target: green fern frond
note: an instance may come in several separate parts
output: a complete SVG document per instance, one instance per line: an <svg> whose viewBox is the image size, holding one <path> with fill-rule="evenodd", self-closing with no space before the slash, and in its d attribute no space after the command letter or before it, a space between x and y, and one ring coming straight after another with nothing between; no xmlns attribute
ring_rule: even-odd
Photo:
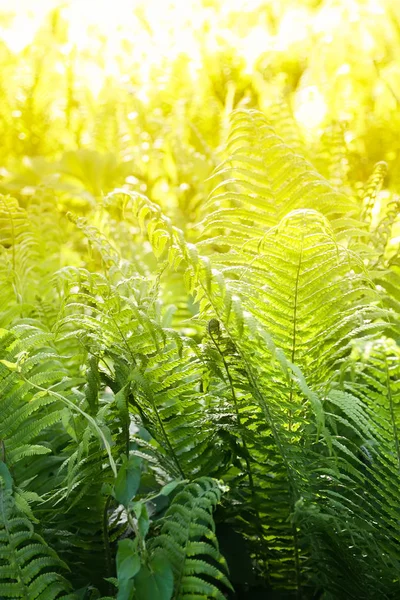
<svg viewBox="0 0 400 600"><path fill-rule="evenodd" d="M263 115L256 111L237 110L232 114L231 132L227 147L228 158L216 172L214 177L219 181L204 208L207 214L199 227L202 235L207 235L209 243L218 243L223 246L223 239L246 242L248 238L262 238L267 229L274 226L289 212L300 208L318 210L334 223L335 219L345 214L355 214L356 206L352 200L336 190L303 158L295 153L275 133Z"/></svg>
<svg viewBox="0 0 400 600"><path fill-rule="evenodd" d="M71 586L61 573L68 570L67 565L60 560L55 551L48 546L42 537L35 532L31 522L17 510L12 489L12 479L4 462L0 462L0 594L2 598L16 599L20 598L48 600L66 598L71 590Z"/></svg>
<svg viewBox="0 0 400 600"><path fill-rule="evenodd" d="M366 184L362 199L362 220L372 224L372 213L378 193L381 188L387 172L387 164L382 161L375 165L374 170Z"/></svg>
<svg viewBox="0 0 400 600"><path fill-rule="evenodd" d="M27 212L19 206L17 200L8 196L0 196L0 279L2 283L4 307L9 306L13 301L20 305L20 316L23 309L21 304L29 299L29 293L26 297L28 274L30 269L34 268L38 247L30 226ZM8 321L6 313L1 316L4 323Z"/></svg>
<svg viewBox="0 0 400 600"><path fill-rule="evenodd" d="M209 478L204 477L193 481L176 495L160 524L161 528L160 534L149 543L152 552L156 555L161 554L166 557L172 566L174 574L174 591L173 598L177 600L188 600L196 596L207 598L212 597L221 600L225 597L224 592L231 588L227 575L227 565L219 550L212 513L221 498L221 490L217 482Z"/></svg>
<svg viewBox="0 0 400 600"><path fill-rule="evenodd" d="M137 372L132 373L134 406L139 408L141 419L152 435L168 454L179 474L183 477L205 473L215 473L224 461L224 448L218 441L218 436L213 427L214 412L219 404L217 396L201 393L200 388L203 366L187 347L182 353L172 345L164 347L164 354L151 359L142 375ZM207 410L203 413L205 405Z"/></svg>
<svg viewBox="0 0 400 600"><path fill-rule="evenodd" d="M316 158L316 164L320 173L324 175L338 190L342 190L349 185L349 167L348 150L345 138L347 127L346 123L338 121L332 121L324 131L322 136L318 154Z"/></svg>

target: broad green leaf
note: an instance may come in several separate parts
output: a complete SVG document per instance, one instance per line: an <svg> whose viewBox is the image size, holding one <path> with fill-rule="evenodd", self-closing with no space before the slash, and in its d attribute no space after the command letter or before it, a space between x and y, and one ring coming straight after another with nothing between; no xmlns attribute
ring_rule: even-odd
<svg viewBox="0 0 400 600"><path fill-rule="evenodd" d="M114 488L116 500L121 504L126 507L135 495L140 485L141 472L140 468L141 460L138 456L132 456L125 462L121 466L119 470Z"/></svg>
<svg viewBox="0 0 400 600"><path fill-rule="evenodd" d="M142 502L136 502L133 507L138 523L138 527L141 537L145 538L148 532L150 524L150 521L146 505Z"/></svg>
<svg viewBox="0 0 400 600"><path fill-rule="evenodd" d="M127 580L123 580L120 582L118 591L117 600L133 600L134 596L134 581L133 579L129 579Z"/></svg>
<svg viewBox="0 0 400 600"><path fill-rule="evenodd" d="M170 600L172 596L174 584L172 568L167 559L161 556L154 556L148 567L144 564L135 579L135 588L136 586L135 600Z"/></svg>
<svg viewBox="0 0 400 600"><path fill-rule="evenodd" d="M140 557L137 550L137 545L132 539L126 539L119 541L116 561L117 574L119 582L133 578L138 572L140 568Z"/></svg>

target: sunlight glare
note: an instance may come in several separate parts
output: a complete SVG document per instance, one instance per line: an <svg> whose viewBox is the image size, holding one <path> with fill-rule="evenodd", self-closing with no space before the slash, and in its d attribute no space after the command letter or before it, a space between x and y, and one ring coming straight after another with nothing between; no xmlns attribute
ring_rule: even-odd
<svg viewBox="0 0 400 600"><path fill-rule="evenodd" d="M327 107L323 95L320 91L317 86L312 85L299 90L300 91L296 94L295 105L295 115L296 119L301 125L310 129L316 129L322 124L327 112Z"/></svg>

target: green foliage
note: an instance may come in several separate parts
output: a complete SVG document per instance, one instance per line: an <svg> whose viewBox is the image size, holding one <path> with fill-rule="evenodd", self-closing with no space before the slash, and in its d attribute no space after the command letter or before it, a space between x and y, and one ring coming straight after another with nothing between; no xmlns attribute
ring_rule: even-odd
<svg viewBox="0 0 400 600"><path fill-rule="evenodd" d="M35 532L33 524L16 506L11 475L4 462L0 462L0 564L1 574L0 593L2 598L40 598L44 599L69 598L70 587L67 581L59 572L68 568L58 557L56 553L49 547L40 535Z"/></svg>
<svg viewBox="0 0 400 600"><path fill-rule="evenodd" d="M213 480L202 478L192 482L176 495L160 524L160 532L154 540L152 548L155 557L162 557L171 564L174 575L174 589L173 596L161 596L185 600L197 595L221 599L225 597L217 585L227 588L231 587L226 575L228 567L219 552L212 512L220 500L221 492Z"/></svg>
<svg viewBox="0 0 400 600"><path fill-rule="evenodd" d="M212 20L193 23L193 36L200 44L201 65L196 70L184 54L142 72L140 61L121 56L119 67L127 69L122 83L110 77L96 93L81 80L82 67L102 62L67 44L69 27L60 8L49 14L32 43L18 54L1 46L0 61L7 86L2 84L0 207L0 598L35 600L187 600L265 598L394 600L400 593L400 489L400 312L399 201L396 169L399 126L395 85L399 73L392 54L399 45L396 9L376 12L376 26L364 2L354 3L351 20L344 4L286 1L226 14L216 2L203 2L223 31L230 31L238 46L214 35ZM259 27L268 37L271 50L250 60L243 49ZM284 40L284 32L293 17L305 39ZM158 35L139 9L136 16L154 43ZM328 16L331 43L325 43L320 24ZM209 50L206 36L218 38L218 48ZM325 108L318 122L318 101Z"/></svg>

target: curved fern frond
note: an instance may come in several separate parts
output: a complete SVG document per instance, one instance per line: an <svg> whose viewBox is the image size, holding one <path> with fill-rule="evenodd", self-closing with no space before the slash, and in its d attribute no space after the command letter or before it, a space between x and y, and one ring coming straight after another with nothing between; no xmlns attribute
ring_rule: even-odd
<svg viewBox="0 0 400 600"><path fill-rule="evenodd" d="M161 529L159 535L148 544L154 555L164 555L172 565L174 576L173 600L189 600L196 597L225 599L224 592L231 588L228 578L227 567L226 563L219 551L212 514L221 497L221 490L217 481L204 477L190 483L180 492L176 495L160 524Z"/></svg>
<svg viewBox="0 0 400 600"><path fill-rule="evenodd" d="M4 462L0 462L0 597L12 599L25 598L32 600L53 600L70 597L71 586L61 573L68 570L67 565L60 560L54 550L49 547L41 536L35 532L32 523L23 515L16 508L12 487L12 480L9 472Z"/></svg>
<svg viewBox="0 0 400 600"><path fill-rule="evenodd" d="M368 222L372 227L372 214L377 196L381 188L386 175L387 175L387 164L382 161L376 164L374 170L366 184L362 198L362 220Z"/></svg>
<svg viewBox="0 0 400 600"><path fill-rule="evenodd" d="M227 146L228 158L215 173L214 177L219 181L204 208L208 213L199 226L202 235L207 235L209 243L218 243L223 247L225 242L244 243L249 237L261 239L267 229L274 226L289 212L300 208L318 210L333 222L341 216L356 214L356 204L337 190L326 180L302 157L296 154L275 133L264 116L256 111L236 110L232 116L231 131Z"/></svg>
<svg viewBox="0 0 400 600"><path fill-rule="evenodd" d="M21 304L28 301L27 292L27 284L29 272L34 266L38 253L38 247L30 226L28 214L18 203L14 198L0 195L0 280L2 284L2 302L4 307L10 309L12 304L16 303L19 307L17 314L22 315L23 308ZM1 322L6 325L13 315L7 311L0 313Z"/></svg>
<svg viewBox="0 0 400 600"><path fill-rule="evenodd" d="M338 368L350 355L353 341L358 337L372 338L384 329L385 314L379 306L379 298L358 257L338 243L327 218L313 210L295 210L259 239L251 238L241 245L225 236L224 241L232 250L228 253L214 247L210 258L206 254L213 242L189 244L159 211L143 198L132 198L132 208L146 219L149 214L155 217L149 232L150 240L158 232L164 236L173 267L177 256L186 266L186 282L199 304L201 318L221 321L236 357L229 368L234 374L234 393L229 392L229 382L225 381L223 411L228 419L221 431L230 431L230 441L238 454L242 445L241 469L246 482L248 474L243 447L243 430L246 423L246 444L252 465L254 497L250 512L248 494L238 484L238 495L244 503L237 512L249 538L259 540L256 559L274 587L296 590L305 589L309 583L301 576L308 557L303 555L301 532L288 520L300 498L314 493L312 480L323 481L322 475L333 466L329 455L344 451L343 446L324 423L324 411L317 390L325 395L339 378ZM324 450L325 459L321 461L309 441L310 430ZM339 460L340 472L355 468L348 456ZM241 423L231 415L235 396ZM261 526L257 524L256 511L266 516ZM217 394L218 385L211 393Z"/></svg>

